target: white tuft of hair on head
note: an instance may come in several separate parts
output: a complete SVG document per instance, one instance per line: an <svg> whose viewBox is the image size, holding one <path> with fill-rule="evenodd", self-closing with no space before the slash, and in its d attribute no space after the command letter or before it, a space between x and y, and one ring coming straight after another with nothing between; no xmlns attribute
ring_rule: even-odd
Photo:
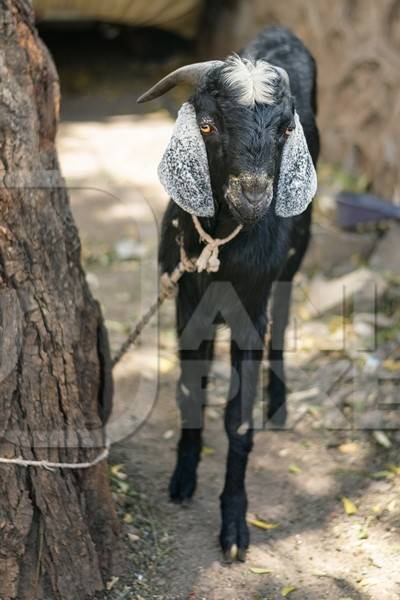
<svg viewBox="0 0 400 600"><path fill-rule="evenodd" d="M237 93L238 102L246 106L254 106L255 103L268 104L274 104L276 97L277 87L281 79L280 74L271 64L264 60L259 60L254 63L237 55L233 55L228 58L222 72L223 82Z"/></svg>

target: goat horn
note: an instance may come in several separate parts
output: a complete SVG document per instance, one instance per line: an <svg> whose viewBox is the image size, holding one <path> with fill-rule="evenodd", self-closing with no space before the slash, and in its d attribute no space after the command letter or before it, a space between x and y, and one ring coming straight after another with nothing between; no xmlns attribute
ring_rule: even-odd
<svg viewBox="0 0 400 600"><path fill-rule="evenodd" d="M184 83L194 85L198 84L209 71L223 65L223 61L214 60L191 64L181 67L167 75L137 99L137 103L141 103L149 101L161 96L179 84Z"/></svg>

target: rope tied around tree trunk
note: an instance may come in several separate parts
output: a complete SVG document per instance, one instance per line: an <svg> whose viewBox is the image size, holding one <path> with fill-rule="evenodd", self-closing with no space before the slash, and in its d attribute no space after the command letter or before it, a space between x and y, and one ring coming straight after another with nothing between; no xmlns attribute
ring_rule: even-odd
<svg viewBox="0 0 400 600"><path fill-rule="evenodd" d="M243 226L239 224L230 235L224 238L212 238L203 228L198 218L192 214L192 219L201 241L206 244L198 258L189 258L184 248L184 240L183 233L179 232L176 239L180 250L180 261L171 274L165 272L160 278L161 290L156 300L149 308L135 325L129 335L112 360L113 369L140 336L143 330L166 299L173 298L176 294L178 281L186 273L201 272L205 271L211 273L217 272L220 267L219 248L233 239L238 235ZM40 467L51 471L55 469L88 469L108 458L111 444L107 439L103 450L90 462L71 463L55 462L44 460L26 460L22 457L10 458L0 457L0 464L5 464L26 467ZM173 220L174 227L179 228L179 221Z"/></svg>
<svg viewBox="0 0 400 600"><path fill-rule="evenodd" d="M88 469L108 458L111 444L109 440L107 440L104 449L95 458L95 459L89 462L71 463L57 462L53 462L45 460L37 461L39 460L27 460L21 457L11 458L0 457L0 464L9 464L26 467L32 466L35 467L40 467L52 471L55 469Z"/></svg>

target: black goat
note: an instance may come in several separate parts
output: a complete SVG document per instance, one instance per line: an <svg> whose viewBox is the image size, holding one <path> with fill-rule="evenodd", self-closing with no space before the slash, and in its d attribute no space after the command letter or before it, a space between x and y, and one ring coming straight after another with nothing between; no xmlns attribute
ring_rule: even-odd
<svg viewBox="0 0 400 600"><path fill-rule="evenodd" d="M267 306L273 283L277 281L272 309L272 330L268 348L269 372L267 417L280 427L286 419L286 391L283 358L284 334L288 319L292 280L301 263L309 241L311 216L310 202L316 191L315 166L319 151L319 136L316 124L316 68L313 58L298 38L283 28L268 28L238 56L184 67L167 76L138 100L145 101L157 97L181 82L196 84L195 93L180 111L172 140L160 166L160 178L172 197L163 220L160 256L162 271L171 272L179 261L176 220L183 235L186 252L190 257L199 256L201 245L189 212L201 217L202 226L215 238L224 238L240 223L245 225L239 235L220 250L220 269L214 273L186 273L180 281L177 302L177 329L180 347L181 373L177 393L182 419L182 431L178 447L177 464L170 483L170 499L179 502L187 501L195 492L197 467L201 455L203 413L208 372L213 353L215 325L224 322L231 330L232 383L225 415L225 426L229 442L225 485L221 497L222 526L220 541L225 557L243 560L249 543L249 533L246 521L247 500L245 488L245 471L253 440L253 410L267 326Z"/></svg>

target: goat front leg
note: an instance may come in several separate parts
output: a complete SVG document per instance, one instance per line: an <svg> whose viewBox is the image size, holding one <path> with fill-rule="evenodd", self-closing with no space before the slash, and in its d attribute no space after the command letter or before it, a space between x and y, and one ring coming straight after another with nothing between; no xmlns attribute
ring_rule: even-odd
<svg viewBox="0 0 400 600"><path fill-rule="evenodd" d="M222 522L220 537L220 542L226 562L230 562L236 558L244 562L249 542L249 530L246 522L247 500L245 485L245 477L248 457L253 445L253 409L256 396L263 351L263 342L266 328L265 317L262 317L256 325L256 330L248 338L249 344L245 350L239 348L233 340L231 347L232 378L231 389L239 383L237 391L229 398L225 413L225 427L229 442L225 483L223 491L220 498Z"/></svg>
<svg viewBox="0 0 400 600"><path fill-rule="evenodd" d="M201 457L202 443L203 414L206 401L206 395L207 377L212 356L213 341L203 341L198 350L180 350L181 370L181 375L177 385L177 400L181 415L181 435L178 445L176 466L170 482L169 492L171 500L178 503L187 502L193 496L197 482L197 468Z"/></svg>

